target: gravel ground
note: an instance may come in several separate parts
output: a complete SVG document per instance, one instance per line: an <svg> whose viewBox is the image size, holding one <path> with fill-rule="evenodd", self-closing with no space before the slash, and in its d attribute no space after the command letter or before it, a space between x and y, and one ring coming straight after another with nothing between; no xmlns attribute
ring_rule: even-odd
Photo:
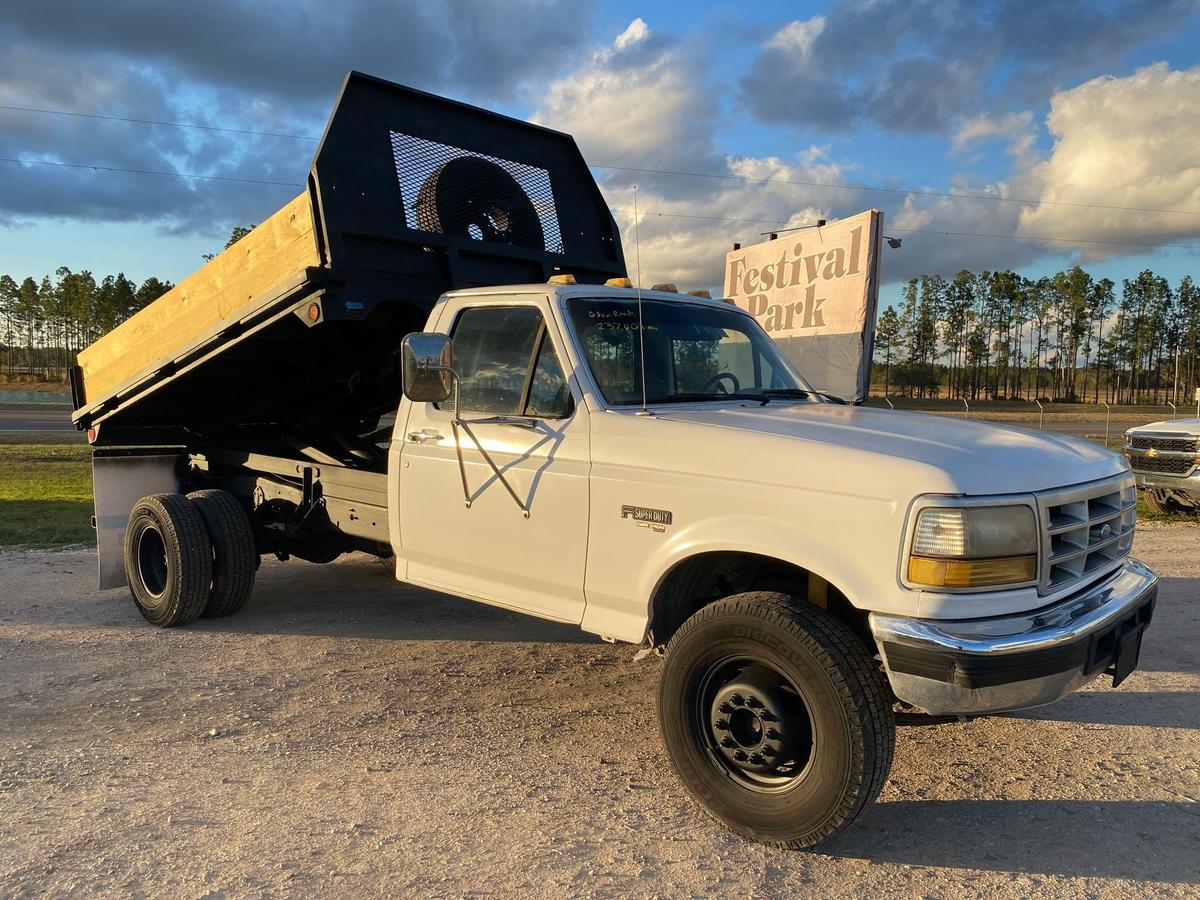
<svg viewBox="0 0 1200 900"><path fill-rule="evenodd" d="M961 724L902 728L890 781L881 798L850 831L815 853L782 852L741 841L711 823L686 798L665 761L655 722L656 658L635 662L633 647L606 645L574 630L395 584L386 565L362 556L323 566L266 563L250 607L231 619L164 631L145 626L124 592L95 592L90 552L0 552L0 895L52 893L211 897L252 895L791 896L1200 894L1200 528L1174 526L1141 529L1135 551L1164 576L1160 604L1138 671L1117 692L1101 683L1049 708Z"/></svg>

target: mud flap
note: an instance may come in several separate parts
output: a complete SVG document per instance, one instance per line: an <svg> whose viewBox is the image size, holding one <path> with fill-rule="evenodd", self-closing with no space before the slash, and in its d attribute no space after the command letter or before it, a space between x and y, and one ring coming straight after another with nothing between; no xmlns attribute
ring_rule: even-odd
<svg viewBox="0 0 1200 900"><path fill-rule="evenodd" d="M93 476L99 588L103 590L127 585L124 564L124 540L130 512L134 504L142 497L158 493L178 492L180 488L178 469L182 456L175 452L168 454L125 456L93 456Z"/></svg>

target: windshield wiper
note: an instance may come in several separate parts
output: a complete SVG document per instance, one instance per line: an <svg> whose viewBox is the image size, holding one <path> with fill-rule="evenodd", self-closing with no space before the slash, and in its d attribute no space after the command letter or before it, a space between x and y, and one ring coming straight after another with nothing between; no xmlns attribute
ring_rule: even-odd
<svg viewBox="0 0 1200 900"><path fill-rule="evenodd" d="M648 405L684 402L710 401L749 400L765 405L772 399L764 393L734 392L726 393L682 392L675 394L652 398L646 401Z"/></svg>
<svg viewBox="0 0 1200 900"><path fill-rule="evenodd" d="M807 399L813 397L814 393L806 390L795 388L784 388L782 389L766 389L762 391L763 394L771 397L784 398Z"/></svg>
<svg viewBox="0 0 1200 900"><path fill-rule="evenodd" d="M767 389L762 392L773 397L793 397L801 399L815 397L825 399L832 403L842 405L847 405L847 401L840 397L827 393L819 391L813 391L791 388L785 389Z"/></svg>

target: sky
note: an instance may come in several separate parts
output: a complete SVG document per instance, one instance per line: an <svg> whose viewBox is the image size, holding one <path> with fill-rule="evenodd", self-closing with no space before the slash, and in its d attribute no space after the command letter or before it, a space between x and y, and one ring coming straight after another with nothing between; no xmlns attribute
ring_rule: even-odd
<svg viewBox="0 0 1200 900"><path fill-rule="evenodd" d="M222 246L232 226L258 223L300 191L319 135L345 73L351 68L574 133L616 217L632 260L634 190L637 186L643 281L719 289L723 257L733 243L762 241L762 232L881 208L887 233L903 239L901 249L883 249L881 307L898 300L902 282L922 273L1011 268L1034 278L1076 263L1117 282L1148 267L1176 282L1185 274L1200 275L1200 0L862 0L832 3L539 0L344 1L220 0L188 5L129 0L6 0L0 11L0 108L0 132L0 273L40 277L60 267L180 280ZM103 168L211 176L205 179L107 171Z"/></svg>

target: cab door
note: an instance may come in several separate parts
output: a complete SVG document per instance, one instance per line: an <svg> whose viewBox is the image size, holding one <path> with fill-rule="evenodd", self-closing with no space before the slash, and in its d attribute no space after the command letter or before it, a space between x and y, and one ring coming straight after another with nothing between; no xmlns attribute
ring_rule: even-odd
<svg viewBox="0 0 1200 900"><path fill-rule="evenodd" d="M546 297L531 295L497 300L482 298L450 302L439 323L450 321L464 427L453 425L453 403L411 403L403 433L399 485L400 546L407 563L407 581L574 624L582 620L589 502L589 432L586 412L579 404L560 361L565 358ZM483 455L486 451L504 478L498 477Z"/></svg>

